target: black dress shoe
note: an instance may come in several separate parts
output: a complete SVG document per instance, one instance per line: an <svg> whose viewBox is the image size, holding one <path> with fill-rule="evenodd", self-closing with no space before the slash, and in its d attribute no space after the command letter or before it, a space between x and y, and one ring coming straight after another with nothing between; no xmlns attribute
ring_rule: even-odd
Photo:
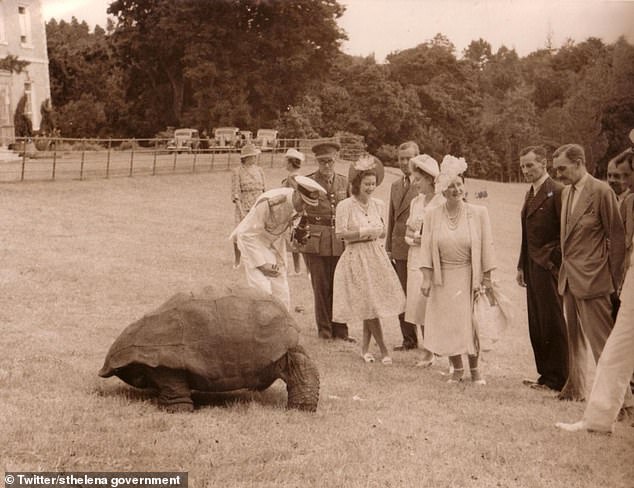
<svg viewBox="0 0 634 488"><path fill-rule="evenodd" d="M416 349L419 347L416 345L409 345L404 344L396 346L392 349L395 351L404 351Z"/></svg>

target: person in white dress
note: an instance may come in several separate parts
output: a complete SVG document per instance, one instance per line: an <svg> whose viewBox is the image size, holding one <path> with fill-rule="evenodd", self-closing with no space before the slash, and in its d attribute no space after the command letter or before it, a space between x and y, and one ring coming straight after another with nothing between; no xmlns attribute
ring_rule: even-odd
<svg viewBox="0 0 634 488"><path fill-rule="evenodd" d="M352 196L340 202L336 209L336 236L345 241L345 249L336 266L334 277L333 310L333 321L344 323L363 322L363 338L361 350L364 361L368 363L375 362L375 357L369 351L370 339L374 338L381 352L383 364L392 364L383 336L380 318L384 317L397 316L405 310L405 295L382 242L386 234L385 218L385 205L382 201L371 196L383 179L384 171L381 162L369 154L350 166L349 177Z"/></svg>
<svg viewBox="0 0 634 488"><path fill-rule="evenodd" d="M468 354L472 381L478 385L487 384L478 370L479 347L478 336L472 320L474 291L479 288L490 294L491 282L491 272L494 268L494 253L490 223L486 207L465 203L464 198L464 174L468 166L464 159L446 155L441 164L436 186L446 198L446 202L425 212L421 248L421 263L423 275L422 294L428 298L425 317L425 346L436 355L448 356L454 371L448 382L455 383L461 382L464 374L462 355Z"/></svg>
<svg viewBox="0 0 634 488"><path fill-rule="evenodd" d="M293 187L272 189L262 194L245 217L234 230L230 237L238 246L244 262L247 281L250 286L261 289L277 298L289 309L290 305L290 294L287 278L286 230L298 214L303 211L305 205L317 206L319 192L326 192L324 188L312 179L299 175L291 179Z"/></svg>
<svg viewBox="0 0 634 488"><path fill-rule="evenodd" d="M405 321L421 326L422 350L423 354L421 359L416 363L418 367L429 367L434 362L434 354L424 347L424 330L426 299L420 292L423 277L421 267L420 249L424 212L428 209L443 204L446 199L439 193L435 193L435 180L440 172L438 162L426 153L410 159L410 164L412 184L419 193L411 202L409 216L406 222L405 241L410 246L407 261L408 265L406 298Z"/></svg>

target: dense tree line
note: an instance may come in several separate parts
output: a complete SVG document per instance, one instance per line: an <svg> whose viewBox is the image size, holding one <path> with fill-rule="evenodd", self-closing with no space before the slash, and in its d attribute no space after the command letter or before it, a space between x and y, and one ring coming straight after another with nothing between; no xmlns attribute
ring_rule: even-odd
<svg viewBox="0 0 634 488"><path fill-rule="evenodd" d="M57 125L65 136L151 137L168 126L189 126L205 129L229 124L248 129L276 127L283 137L329 136L343 131L364 136L369 149L388 158L395 145L410 138L418 141L424 151L440 158L445 152L467 157L473 175L508 179L517 176L517 151L526 144L543 143L552 146L574 141L585 145L591 162L600 173L611 156L623 149L629 131L634 125L634 47L623 38L609 45L593 37L577 44L571 41L556 49L549 45L524 57L503 46L495 52L485 39L474 40L461 54L442 33L410 49L391 53L384 64L376 63L373 57L352 57L341 52L340 45L346 34L335 23L345 10L336 0L296 0L287 3L252 0L217 2L194 0L113 0L109 9L115 20L91 33L86 23L50 20L47 24L52 99Z"/></svg>

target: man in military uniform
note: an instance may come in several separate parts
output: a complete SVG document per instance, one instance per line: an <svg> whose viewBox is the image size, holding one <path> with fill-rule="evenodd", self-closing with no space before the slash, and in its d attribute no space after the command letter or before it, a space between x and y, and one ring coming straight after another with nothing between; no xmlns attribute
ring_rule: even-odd
<svg viewBox="0 0 634 488"><path fill-rule="evenodd" d="M332 322L333 287L334 273L339 258L343 251L343 242L335 237L335 217L337 204L348 196L348 182L345 176L335 173L334 165L338 157L339 145L333 142L324 142L313 145L312 150L320 168L308 176L321 185L327 192L318 194L318 204L313 207L306 208L307 222L310 227L310 237L305 246L300 246L300 250L304 255L311 279L314 296L315 317L320 338L329 339L338 339L354 342L349 336L347 324Z"/></svg>
<svg viewBox="0 0 634 488"><path fill-rule="evenodd" d="M387 236L385 248L391 259L404 291L407 291L407 265L409 246L405 241L406 223L409 217L410 203L417 195L417 189L411 184L410 177L411 170L409 164L410 159L419 155L419 147L415 142L409 141L400 145L398 149L398 162L403 175L392 183L389 202ZM403 340L402 344L395 347L394 350L403 350L416 349L418 345L416 325L405 321L404 313L399 315L399 319Z"/></svg>
<svg viewBox="0 0 634 488"><path fill-rule="evenodd" d="M233 231L230 237L236 242L242 254L248 285L261 289L279 299L290 309L290 295L287 278L286 243L285 232L295 217L307 207L317 205L319 196L326 191L317 183L309 178L299 175L292 178L292 187L278 188L270 190L260 195L249 212Z"/></svg>

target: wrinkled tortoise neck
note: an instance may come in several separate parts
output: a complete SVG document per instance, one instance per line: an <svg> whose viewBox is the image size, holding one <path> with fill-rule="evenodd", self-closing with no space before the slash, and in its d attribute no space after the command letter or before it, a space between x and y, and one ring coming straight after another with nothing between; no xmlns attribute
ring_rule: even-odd
<svg viewBox="0 0 634 488"><path fill-rule="evenodd" d="M287 386L288 399L287 408L291 408L313 412L316 411L319 398L319 374L316 366L313 361L309 358L304 349L299 345L288 350L287 354L280 359L278 363L280 370L280 376L286 382Z"/></svg>

